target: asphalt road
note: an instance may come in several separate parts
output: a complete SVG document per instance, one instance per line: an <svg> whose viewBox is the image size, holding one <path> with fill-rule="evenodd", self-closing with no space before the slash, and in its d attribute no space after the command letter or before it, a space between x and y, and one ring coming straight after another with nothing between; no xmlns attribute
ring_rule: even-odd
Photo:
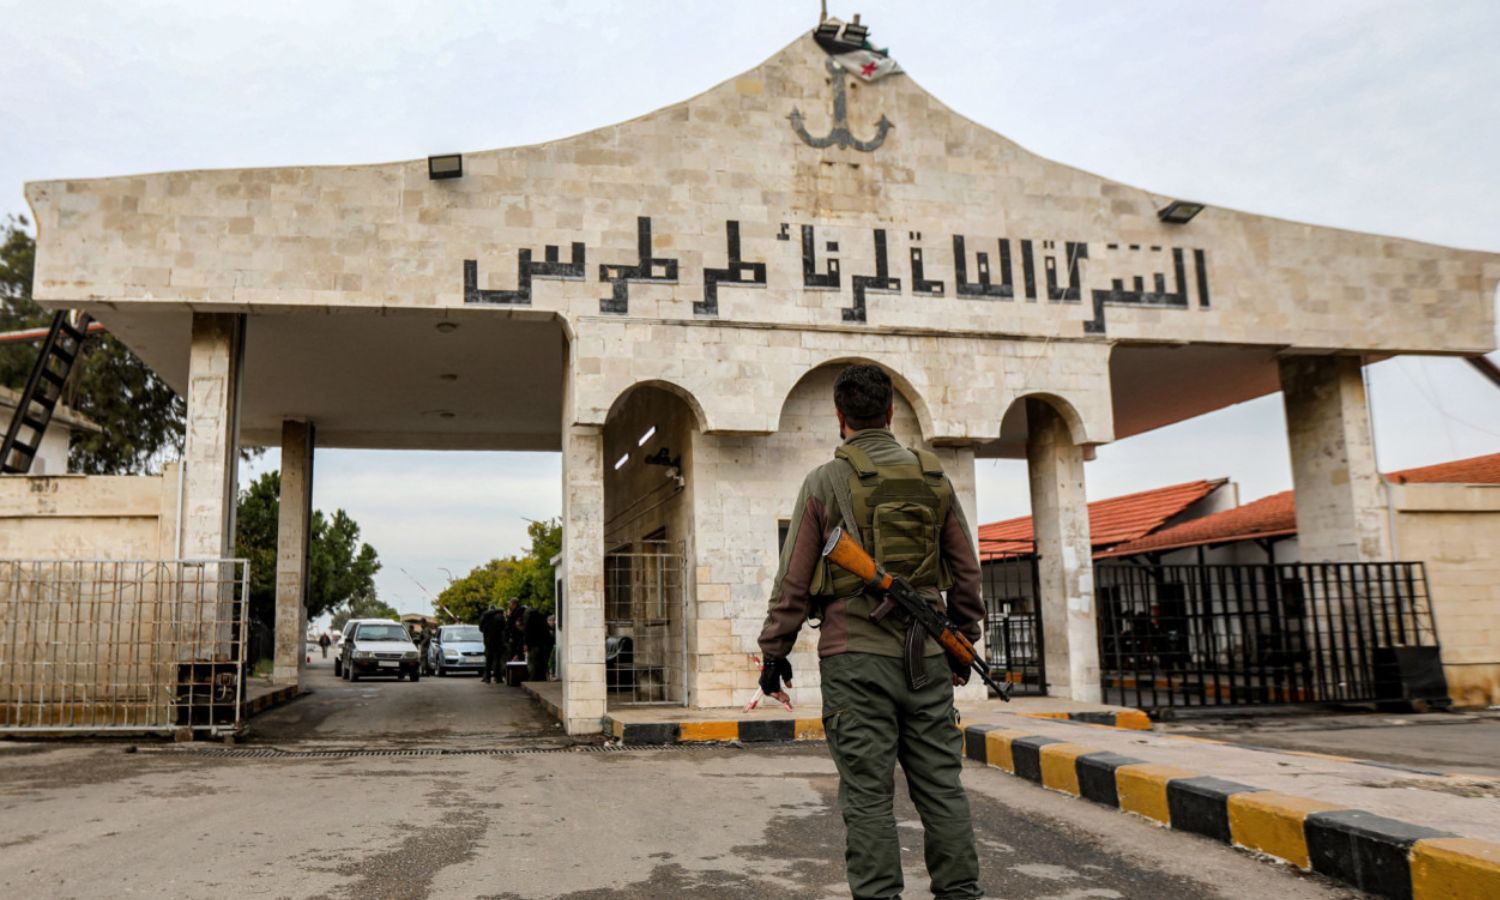
<svg viewBox="0 0 1500 900"><path fill-rule="evenodd" d="M0 897L194 897L222 895L311 898L809 898L844 897L841 825L835 807L836 775L822 745L631 751L572 746L516 691L467 679L345 684L315 670L316 694L255 719L256 737L240 746L90 745L0 744ZM995 898L1349 897L1342 889L1200 839L1037 788L993 770L972 766L964 771L974 807L986 891ZM896 810L907 855L908 898L927 897L916 814L903 797ZM401 755L444 747L468 749L469 755ZM270 758L251 755L274 745L295 754Z"/></svg>

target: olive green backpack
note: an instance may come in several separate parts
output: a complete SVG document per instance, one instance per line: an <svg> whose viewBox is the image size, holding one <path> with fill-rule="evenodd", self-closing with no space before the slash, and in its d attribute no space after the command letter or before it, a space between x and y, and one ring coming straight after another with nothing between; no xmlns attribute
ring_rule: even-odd
<svg viewBox="0 0 1500 900"><path fill-rule="evenodd" d="M909 448L916 457L916 464L876 465L862 448L844 443L834 453L851 467L846 490L837 490L840 512L846 529L890 573L907 579L914 587L946 590L953 582L941 555L940 534L952 504L952 491L935 454L921 448ZM826 597L855 598L862 595L862 584L858 577L823 562L815 574L812 593ZM851 612L865 611L862 606L851 599Z"/></svg>

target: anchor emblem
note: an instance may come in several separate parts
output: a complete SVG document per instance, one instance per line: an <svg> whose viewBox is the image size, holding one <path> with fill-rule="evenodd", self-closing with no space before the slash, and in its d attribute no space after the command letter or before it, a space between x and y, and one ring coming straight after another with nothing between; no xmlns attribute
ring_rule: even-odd
<svg viewBox="0 0 1500 900"><path fill-rule="evenodd" d="M893 124L883 114L877 124L877 135L866 142L855 138L848 126L846 93L843 71L829 58L824 65L832 77L834 91L833 110L834 126L828 134L819 138L813 137L806 129L800 109L794 109L788 117L795 132L809 146L820 149L836 145L842 149L852 148L862 152L871 152L881 146Z"/></svg>

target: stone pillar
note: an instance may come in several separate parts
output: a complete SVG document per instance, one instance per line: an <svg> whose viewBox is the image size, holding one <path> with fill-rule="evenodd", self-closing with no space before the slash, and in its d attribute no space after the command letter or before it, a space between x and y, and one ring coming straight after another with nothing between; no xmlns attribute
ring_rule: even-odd
<svg viewBox="0 0 1500 900"><path fill-rule="evenodd" d="M562 716L568 734L598 733L606 710L604 575L604 525L603 436L601 427L572 425L573 394L571 373L565 389L564 420L562 429L563 535L561 584L563 604L559 642L562 683Z"/></svg>
<svg viewBox="0 0 1500 900"><path fill-rule="evenodd" d="M1101 692L1091 546L1084 476L1085 448L1073 443L1067 422L1046 400L1026 399L1028 431L1027 454L1038 572L1048 694L1081 701L1100 702Z"/></svg>
<svg viewBox="0 0 1500 900"><path fill-rule="evenodd" d="M277 547L275 654L273 680L280 684L298 684L305 661L306 635L306 597L312 511L312 491L315 433L313 424L303 421L287 420L283 422Z"/></svg>
<svg viewBox="0 0 1500 900"><path fill-rule="evenodd" d="M1358 356L1287 356L1279 361L1296 503L1296 518L1300 557L1303 562L1355 562L1389 560L1390 539L1385 497L1376 468L1369 414Z"/></svg>
<svg viewBox="0 0 1500 900"><path fill-rule="evenodd" d="M244 316L238 314L193 313L184 453L185 466L182 555L189 559L232 557L239 448L239 401L244 339Z"/></svg>

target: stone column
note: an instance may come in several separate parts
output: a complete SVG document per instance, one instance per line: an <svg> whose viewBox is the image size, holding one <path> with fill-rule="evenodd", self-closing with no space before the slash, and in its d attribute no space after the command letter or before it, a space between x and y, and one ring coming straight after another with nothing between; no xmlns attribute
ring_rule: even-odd
<svg viewBox="0 0 1500 900"><path fill-rule="evenodd" d="M1296 517L1300 557L1303 562L1355 562L1389 560L1390 539L1385 498L1375 464L1373 441L1359 357L1351 356L1287 356L1279 361L1296 503Z"/></svg>
<svg viewBox="0 0 1500 900"><path fill-rule="evenodd" d="M1027 454L1038 572L1048 694L1081 701L1100 702L1101 692L1091 546L1084 476L1085 449L1073 442L1066 420L1044 400L1026 399L1028 431Z"/></svg>
<svg viewBox="0 0 1500 900"><path fill-rule="evenodd" d="M273 680L280 684L298 684L305 661L306 633L306 597L312 511L312 491L315 433L314 426L306 421L287 420L283 422L277 547L275 654Z"/></svg>
<svg viewBox="0 0 1500 900"><path fill-rule="evenodd" d="M564 391L562 434L562 475L563 481L562 614L560 619L559 654L562 682L562 716L568 734L598 733L606 712L604 560L604 499L603 438L602 427L574 425L573 348L568 349L569 370Z"/></svg>
<svg viewBox="0 0 1500 900"><path fill-rule="evenodd" d="M195 312L193 316L189 368L184 456L185 466L182 555L187 559L224 558L232 555L239 446L239 401L244 339L244 315Z"/></svg>
<svg viewBox="0 0 1500 900"><path fill-rule="evenodd" d="M192 322L184 452L184 475L181 520L181 556L186 559L217 560L233 556L239 448L239 401L243 356L245 317L238 314L194 313ZM183 568L178 593L178 619L194 637L178 645L179 659L226 661L233 658L234 582L237 573L226 564Z"/></svg>

